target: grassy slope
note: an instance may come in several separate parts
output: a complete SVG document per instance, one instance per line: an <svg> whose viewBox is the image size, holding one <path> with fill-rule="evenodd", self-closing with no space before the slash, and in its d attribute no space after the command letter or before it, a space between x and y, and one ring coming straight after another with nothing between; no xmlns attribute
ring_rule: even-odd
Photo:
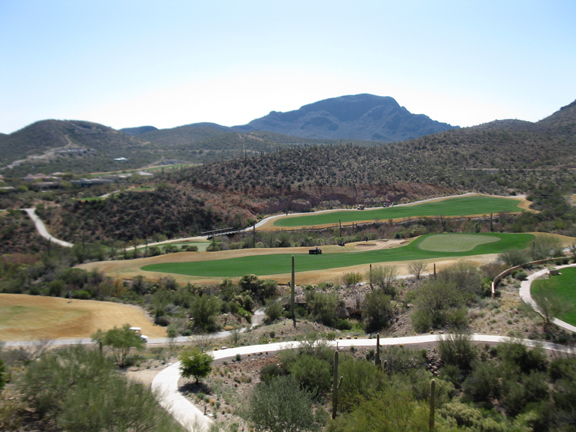
<svg viewBox="0 0 576 432"><path fill-rule="evenodd" d="M550 280L556 290L558 296L567 303L576 306L576 268L565 268L561 270L561 275L551 277ZM571 312L562 316L559 316L558 318L572 325L576 325L576 309ZM531 289L536 292L544 281L536 280L532 285Z"/></svg>
<svg viewBox="0 0 576 432"><path fill-rule="evenodd" d="M294 217L281 218L274 222L275 227L293 227L308 226L339 223L339 218L343 223L364 221L377 219L384 220L411 217L434 216L460 216L486 214L504 212L517 212L521 211L518 200L483 196L475 196L471 197L458 197L440 201L430 202L409 206L403 206L361 211L356 210L331 212Z"/></svg>
<svg viewBox="0 0 576 432"><path fill-rule="evenodd" d="M497 236L501 241L477 245L473 250L465 252L437 252L422 250L417 246L430 235L422 236L410 244L400 248L362 252L314 255L300 254L295 254L295 264L298 272L346 267L364 264L429 259L447 257L455 257L496 253L512 248L524 248L535 237L530 234L475 234L479 236ZM255 274L259 276L290 273L291 269L291 254L273 254L220 260L197 262L156 264L142 267L142 270L187 275L211 277L237 277L247 274ZM440 238L444 235L436 235Z"/></svg>

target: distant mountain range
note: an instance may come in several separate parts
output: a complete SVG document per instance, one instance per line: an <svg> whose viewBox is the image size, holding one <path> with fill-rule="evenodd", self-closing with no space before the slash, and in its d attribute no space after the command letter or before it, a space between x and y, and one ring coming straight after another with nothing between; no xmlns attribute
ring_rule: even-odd
<svg viewBox="0 0 576 432"><path fill-rule="evenodd" d="M264 117L254 120L246 125L233 128L243 132L262 130L306 138L327 139L349 139L391 142L396 141L404 141L426 135L445 131L455 127L448 124L432 120L428 116L421 114L412 114L406 108L402 107L391 97L383 97L366 94L359 94L328 99L306 105L297 110L283 113L274 111Z"/></svg>
<svg viewBox="0 0 576 432"><path fill-rule="evenodd" d="M178 135L191 132L191 128L211 128L227 131L247 132L264 131L304 138L323 140L357 140L386 142L403 141L456 128L448 124L432 120L427 115L410 113L406 108L402 107L391 97L383 97L366 94L360 94L327 99L304 106L297 110L284 113L273 111L268 115L241 126L226 127L211 123L200 123L169 129L174 132L178 128ZM141 127L121 129L125 134L138 135L156 131L155 137L160 137L165 130L158 130L150 125Z"/></svg>
<svg viewBox="0 0 576 432"><path fill-rule="evenodd" d="M31 172L73 171L78 172L105 171L143 167L150 164L190 162L203 163L272 152L282 147L322 144L339 145L342 141L369 147L382 142L408 141L416 146L445 142L451 146L491 148L495 140L493 132L498 132L498 152L505 154L511 138L520 146L522 142L532 144L537 152L551 138L561 143L576 144L576 101L537 123L515 120L501 120L463 129L435 121L424 115L411 114L392 98L362 94L328 99L304 106L297 110L285 113L275 112L242 126L227 127L212 123L198 123L167 129L145 126L116 130L93 122L50 120L40 121L9 135L0 134L0 169L3 175L21 176ZM111 161L120 157L129 159L119 166ZM501 135L505 132L515 135Z"/></svg>

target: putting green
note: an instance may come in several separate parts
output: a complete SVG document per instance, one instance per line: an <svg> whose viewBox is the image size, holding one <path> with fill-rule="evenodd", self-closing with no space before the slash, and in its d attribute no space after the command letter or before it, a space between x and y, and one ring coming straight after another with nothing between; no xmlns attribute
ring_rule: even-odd
<svg viewBox="0 0 576 432"><path fill-rule="evenodd" d="M273 225L277 227L300 227L333 224L365 221L397 219L412 217L438 217L442 216L449 217L460 216L483 215L492 213L496 214L502 212L517 212L524 211L519 207L520 201L515 199L485 196L466 196L452 198L412 205L390 207L364 211L354 210L338 211L298 216L278 218Z"/></svg>
<svg viewBox="0 0 576 432"><path fill-rule="evenodd" d="M429 236L419 243L419 248L423 250L441 252L461 252L470 251L480 244L498 242L499 238L488 236L481 236L469 234L441 234Z"/></svg>
<svg viewBox="0 0 576 432"><path fill-rule="evenodd" d="M296 271L300 272L340 268L366 264L454 257L499 253L512 248L525 248L535 237L531 234L517 234L487 233L488 234L463 234L468 239L462 243L469 244L476 244L471 249L463 250L428 250L420 248L421 243L429 239L429 247L437 247L446 244L444 237L458 236L462 234L435 234L422 236L409 244L399 248L375 250L363 252L335 253L327 253L320 255L295 254ZM259 276L270 275L287 274L291 272L291 254L272 254L268 255L257 255L209 261L160 263L145 266L140 269L146 271L206 277L240 277L246 274L254 274Z"/></svg>

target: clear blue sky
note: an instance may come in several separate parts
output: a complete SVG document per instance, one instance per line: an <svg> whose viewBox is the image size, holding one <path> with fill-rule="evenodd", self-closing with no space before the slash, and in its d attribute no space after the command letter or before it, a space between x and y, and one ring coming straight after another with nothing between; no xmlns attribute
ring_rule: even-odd
<svg viewBox="0 0 576 432"><path fill-rule="evenodd" d="M149 125L163 128L210 120L228 126L242 124L273 111L288 111L318 100L349 94L366 93L393 97L410 111L455 125L468 126L504 118L538 121L576 99L576 0L518 0L324 1L270 0L262 1L32 0L0 0L0 133L10 133L36 121L49 118L90 120L116 128Z"/></svg>

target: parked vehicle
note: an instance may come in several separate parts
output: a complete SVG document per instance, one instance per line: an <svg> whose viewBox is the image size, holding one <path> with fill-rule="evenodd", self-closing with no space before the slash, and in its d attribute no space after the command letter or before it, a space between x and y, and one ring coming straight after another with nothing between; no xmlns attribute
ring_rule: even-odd
<svg viewBox="0 0 576 432"><path fill-rule="evenodd" d="M141 328L139 327L130 327L130 331L131 329L136 335L140 337L140 339L144 341L146 344L148 341L148 336L144 335L141 334Z"/></svg>

